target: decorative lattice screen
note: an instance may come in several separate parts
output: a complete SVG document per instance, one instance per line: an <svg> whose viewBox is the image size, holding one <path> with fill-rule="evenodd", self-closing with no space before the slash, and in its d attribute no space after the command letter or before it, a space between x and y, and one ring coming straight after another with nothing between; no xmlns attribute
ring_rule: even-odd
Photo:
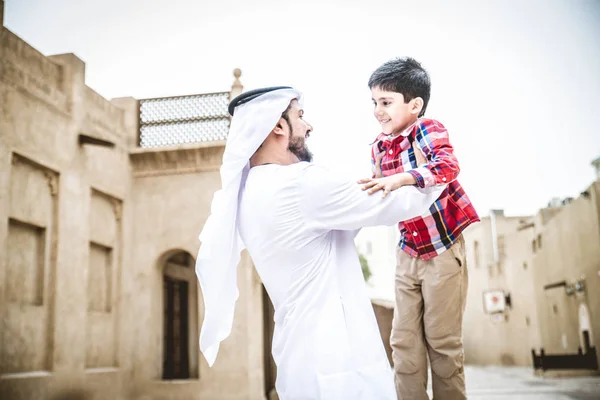
<svg viewBox="0 0 600 400"><path fill-rule="evenodd" d="M229 92L148 99L140 100L140 147L158 147L192 143L226 140L229 128L230 120L227 108L229 101Z"/></svg>

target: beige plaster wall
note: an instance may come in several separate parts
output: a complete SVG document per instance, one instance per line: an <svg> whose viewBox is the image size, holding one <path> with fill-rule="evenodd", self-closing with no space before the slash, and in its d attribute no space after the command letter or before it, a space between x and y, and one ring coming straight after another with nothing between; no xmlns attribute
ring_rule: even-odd
<svg viewBox="0 0 600 400"><path fill-rule="evenodd" d="M491 365L531 365L531 345L537 331L532 325L535 319L534 294L530 269L523 269L520 245L525 242L529 243L530 230L516 231L524 217L508 217L498 216L496 219L497 233L500 238L498 245L499 261L494 260L491 222L489 217L482 218L481 223L469 227L464 234L467 246L467 262L469 270L469 289L463 327L463 338L465 349L465 361L470 364ZM511 306L503 316L492 317L484 312L483 292L488 290L502 290L510 294Z"/></svg>
<svg viewBox="0 0 600 400"><path fill-rule="evenodd" d="M538 248L533 258L535 270L537 303L540 320L541 336L543 347L547 353L575 353L583 344L580 332L579 310L582 304L588 309L592 327L592 345L598 345L598 334L600 327L600 275L600 227L598 210L600 189L600 182L597 181L586 190L586 196L581 196L565 207L538 230L542 240L542 247ZM572 284L580 280L584 282L585 291L568 296L564 287L554 289L544 290L545 285L563 281Z"/></svg>
<svg viewBox="0 0 600 400"><path fill-rule="evenodd" d="M174 388L182 385L160 381L162 362L162 340L163 309L161 296L162 292L162 267L167 255L175 250L184 250L195 257L200 244L198 240L199 228L205 224L214 191L221 183L218 171L224 146L213 147L192 147L168 150L140 149L132 154L135 178L133 183L134 233L134 263L130 266L137 271L135 292L140 294L136 306L140 320L134 334L136 341L133 357L135 379L140 382L138 390L159 399L172 397ZM190 383L184 391L200 398L260 399L264 394L262 351L262 302L261 283L255 275L253 266L249 257L244 256L240 265L238 285L240 290L232 334L222 345L215 365L210 369L203 358L200 359L198 380ZM202 166L203 172L195 173L187 172L175 173L177 168L182 171L191 171L194 165ZM199 310L203 309L200 295Z"/></svg>
<svg viewBox="0 0 600 400"><path fill-rule="evenodd" d="M0 34L0 210L0 291L2 320L0 358L0 396L13 399L45 398L63 386L95 387L100 382L109 382L99 398L115 398L122 389L122 376L129 363L125 349L129 339L121 335L122 320L128 305L120 303L120 277L123 261L123 233L129 222L120 217L130 195L130 179L127 138L136 134L134 128L125 124L124 111L85 87L85 64L72 54L46 57L5 28ZM114 149L81 146L78 140L80 133L114 142Z"/></svg>
<svg viewBox="0 0 600 400"><path fill-rule="evenodd" d="M195 257L199 246L198 235L209 212L210 201L220 182L218 174L224 143L147 151L137 148L138 101L129 97L108 101L85 85L85 64L73 54L46 57L5 28L0 32L0 300L0 399L47 399L69 387L99 399L181 399L204 398L227 399L264 399L261 284L247 255L243 256L239 277L240 294L232 336L224 343L216 365L210 370L199 354L199 379L171 382L161 381L162 353L162 265L173 252L183 250ZM113 143L113 148L79 143L80 134ZM199 321L203 306L199 299Z"/></svg>
<svg viewBox="0 0 600 400"><path fill-rule="evenodd" d="M542 209L539 213L524 224L520 223L520 218L500 218L497 232L504 237L504 255L498 265L493 262L490 219L485 217L480 224L470 227L465 234L467 240L470 271L470 284L464 328L464 341L467 362L477 364L508 365L532 365L531 350L543 348L547 354L576 353L583 344L579 314L582 308L586 309L590 318L592 334L592 345L597 345L597 332L600 327L600 321L597 316L600 311L599 277L600 263L599 184L598 180L584 191L583 195L562 207ZM508 309L503 318L494 318L483 313L482 292L491 289L501 289L510 294L512 306ZM565 281L569 286L579 281L584 281L585 291L568 296L564 286L546 290L544 286ZM475 256L474 245L476 240L479 244L479 256Z"/></svg>

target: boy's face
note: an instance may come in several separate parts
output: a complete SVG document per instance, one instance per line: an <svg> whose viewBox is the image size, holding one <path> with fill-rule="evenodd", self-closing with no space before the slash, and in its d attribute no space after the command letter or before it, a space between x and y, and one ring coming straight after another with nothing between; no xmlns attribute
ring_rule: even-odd
<svg viewBox="0 0 600 400"><path fill-rule="evenodd" d="M404 97L401 93L384 91L379 88L375 87L372 90L372 98L374 105L374 116L381 123L382 132L386 135L390 135L395 136L400 134L413 123L417 120L420 111L422 107L422 99L416 98L405 104Z"/></svg>

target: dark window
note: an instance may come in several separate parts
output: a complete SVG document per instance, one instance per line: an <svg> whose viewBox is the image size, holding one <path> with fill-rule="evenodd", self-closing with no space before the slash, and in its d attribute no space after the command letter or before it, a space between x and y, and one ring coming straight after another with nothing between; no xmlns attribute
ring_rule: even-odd
<svg viewBox="0 0 600 400"><path fill-rule="evenodd" d="M194 259L187 252L178 252L166 261L163 272L163 359L162 378L166 380L187 379L195 379L199 377L198 357L199 353L198 344L199 319L198 306L198 285L194 269Z"/></svg>
<svg viewBox="0 0 600 400"><path fill-rule="evenodd" d="M188 379L190 375L189 372L189 361L188 357L189 353L188 320L188 282L179 280L164 275L164 339L163 372L163 379Z"/></svg>

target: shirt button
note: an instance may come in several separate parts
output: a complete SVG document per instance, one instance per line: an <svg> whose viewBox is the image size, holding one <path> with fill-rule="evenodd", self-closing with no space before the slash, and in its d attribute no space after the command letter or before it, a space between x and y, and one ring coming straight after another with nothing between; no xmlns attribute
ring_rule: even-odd
<svg viewBox="0 0 600 400"><path fill-rule="evenodd" d="M388 153L391 155L393 154L393 150L391 148Z"/></svg>
<svg viewBox="0 0 600 400"><path fill-rule="evenodd" d="M419 234L416 232L417 231L413 232L413 236L417 236Z"/></svg>
<svg viewBox="0 0 600 400"><path fill-rule="evenodd" d="M444 178L443 176L442 181L444 181L445 183L446 179L445 176Z"/></svg>

